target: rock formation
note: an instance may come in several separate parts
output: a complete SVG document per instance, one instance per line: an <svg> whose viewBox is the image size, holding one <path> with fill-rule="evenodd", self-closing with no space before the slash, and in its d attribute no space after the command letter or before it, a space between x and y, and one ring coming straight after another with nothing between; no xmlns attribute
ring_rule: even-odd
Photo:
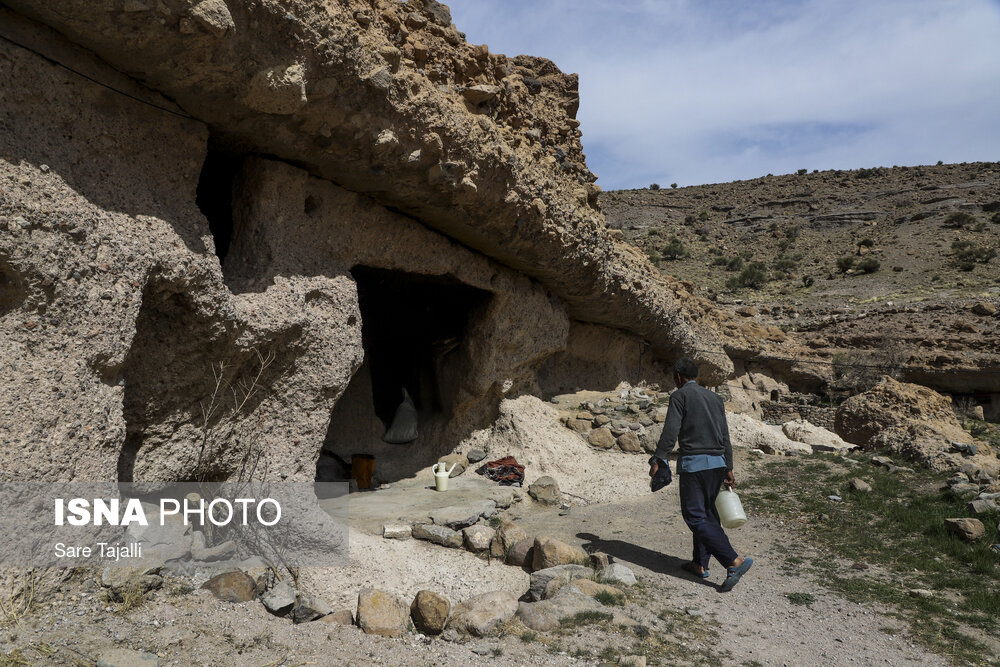
<svg viewBox="0 0 1000 667"><path fill-rule="evenodd" d="M661 277L640 254L605 227L579 141L577 81L541 58L501 56L464 42L444 6L431 0L307 2L299 0L12 1L0 10L5 41L0 42L0 176L6 184L0 197L0 373L5 379L0 435L11 453L3 476L42 479L224 479L269 471L296 479L313 477L320 446L361 433L376 441L391 394L403 386L421 395L425 440L442 449L490 420L503 393L558 386L621 359L595 358L594 347L635 352L632 372L657 372L660 363L687 352L701 361L706 381L719 382L734 370L726 351L757 349L757 337L677 282ZM379 337L393 325L418 328L419 349L406 352L411 378L393 377L392 338ZM414 468L437 460L433 446L411 462Z"/></svg>

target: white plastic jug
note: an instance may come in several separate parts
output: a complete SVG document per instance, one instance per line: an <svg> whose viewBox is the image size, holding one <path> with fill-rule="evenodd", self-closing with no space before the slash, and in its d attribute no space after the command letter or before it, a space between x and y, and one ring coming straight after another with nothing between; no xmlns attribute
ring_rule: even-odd
<svg viewBox="0 0 1000 667"><path fill-rule="evenodd" d="M738 495L731 488L727 488L720 491L715 502L715 507L719 515L721 524L725 528L737 528L743 525L747 522L747 518Z"/></svg>
<svg viewBox="0 0 1000 667"><path fill-rule="evenodd" d="M445 468L446 464L440 462L432 465L432 471L435 477L435 487L437 491L447 491L448 487L448 480L457 463L452 464L451 468L446 470Z"/></svg>

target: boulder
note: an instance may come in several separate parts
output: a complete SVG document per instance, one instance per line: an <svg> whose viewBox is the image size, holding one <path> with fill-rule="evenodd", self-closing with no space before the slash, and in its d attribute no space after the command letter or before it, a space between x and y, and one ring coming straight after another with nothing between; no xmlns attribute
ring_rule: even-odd
<svg viewBox="0 0 1000 667"><path fill-rule="evenodd" d="M543 476L534 481L528 488L528 493L533 499L542 504L549 505L559 505L563 499L557 483L551 476Z"/></svg>
<svg viewBox="0 0 1000 667"><path fill-rule="evenodd" d="M520 567L531 567L533 560L533 550L534 538L525 538L515 543L508 551L505 558L505 562L509 565Z"/></svg>
<svg viewBox="0 0 1000 667"><path fill-rule="evenodd" d="M254 579L242 571L234 571L220 574L211 578L200 587L209 590L217 599L236 603L249 601L255 599L257 592L257 585Z"/></svg>
<svg viewBox="0 0 1000 667"><path fill-rule="evenodd" d="M321 598L311 595L305 595L300 593L297 597L295 604L291 611L291 617L295 623L303 623L313 621L332 613L333 609Z"/></svg>
<svg viewBox="0 0 1000 667"><path fill-rule="evenodd" d="M495 529L484 525L476 525L467 527L462 530L464 544L466 549L475 553L482 552L488 550L495 535Z"/></svg>
<svg viewBox="0 0 1000 667"><path fill-rule="evenodd" d="M279 614L289 610L296 601L296 594L294 589L290 583L286 580L282 580L275 585L261 596L261 601L268 610L275 614Z"/></svg>
<svg viewBox="0 0 1000 667"><path fill-rule="evenodd" d="M487 455L486 452L480 449L471 449L467 454L467 460L471 463L477 463L485 459Z"/></svg>
<svg viewBox="0 0 1000 667"><path fill-rule="evenodd" d="M422 590L417 593L410 607L410 613L414 626L418 631L428 635L438 635L443 631L451 610L451 605L448 599L441 595L427 590Z"/></svg>
<svg viewBox="0 0 1000 667"><path fill-rule="evenodd" d="M973 514L982 514L996 511L998 510L998 506L993 500L980 498L972 501L968 505L969 512Z"/></svg>
<svg viewBox="0 0 1000 667"><path fill-rule="evenodd" d="M509 507L513 504L520 501L522 497L520 489L504 486L491 488L487 495L489 499L493 501L497 509L505 509Z"/></svg>
<svg viewBox="0 0 1000 667"><path fill-rule="evenodd" d="M320 618L319 621L325 623L329 623L348 626L351 626L355 624L355 620L354 615L350 609L340 609Z"/></svg>
<svg viewBox="0 0 1000 667"><path fill-rule="evenodd" d="M997 308L994 304L987 302L978 302L971 307L973 313L983 316L993 316L997 314Z"/></svg>
<svg viewBox="0 0 1000 667"><path fill-rule="evenodd" d="M603 593L616 596L624 595L620 589L608 584L598 582L590 579L580 578L572 581L572 586L576 588L586 595L591 597Z"/></svg>
<svg viewBox="0 0 1000 667"><path fill-rule="evenodd" d="M469 505L461 506L449 506L430 512L429 517L433 524L446 527L456 531L472 525L478 522L480 518L488 518L496 514L496 503L491 500L483 500Z"/></svg>
<svg viewBox="0 0 1000 667"><path fill-rule="evenodd" d="M515 544L528 537L525 531L511 521L503 520L496 530L495 536L491 548L493 557L505 557Z"/></svg>
<svg viewBox="0 0 1000 667"><path fill-rule="evenodd" d="M639 441L642 448L645 452L652 454L656 451L660 437L663 430L663 424L657 423L647 428L639 434Z"/></svg>
<svg viewBox="0 0 1000 667"><path fill-rule="evenodd" d="M159 664L157 656L151 653L125 649L112 649L101 653L98 657L96 667L157 667Z"/></svg>
<svg viewBox="0 0 1000 667"><path fill-rule="evenodd" d="M101 585L109 589L107 594L111 600L120 602L137 595L141 595L161 587L163 580L159 573L161 568L157 564L146 567L133 568L129 567L107 566L102 570L101 579Z"/></svg>
<svg viewBox="0 0 1000 667"><path fill-rule="evenodd" d="M567 419L566 426L570 429L579 433L584 434L591 430L591 423L589 420L577 419Z"/></svg>
<svg viewBox="0 0 1000 667"><path fill-rule="evenodd" d="M589 444L600 449L610 449L615 445L616 439L610 428L604 427L600 427L591 431L588 437Z"/></svg>
<svg viewBox="0 0 1000 667"><path fill-rule="evenodd" d="M734 446L760 450L766 453L774 455L807 455L812 454L812 448L808 445L790 440L778 427L765 424L745 414L733 413L726 413L732 442Z"/></svg>
<svg viewBox="0 0 1000 667"><path fill-rule="evenodd" d="M945 526L948 532L953 534L967 541L974 541L983 537L985 533L985 526L980 520L969 518L950 518L945 520Z"/></svg>
<svg viewBox="0 0 1000 667"><path fill-rule="evenodd" d="M536 571L567 564L580 564L588 562L589 556L580 548L571 546L557 539L540 536L534 539L532 562L532 569Z"/></svg>
<svg viewBox="0 0 1000 667"><path fill-rule="evenodd" d="M451 478L462 475L467 469L469 462L468 458L464 455L460 454L449 454L439 458L438 462L444 464L446 470L450 469L454 463L455 467L449 476Z"/></svg>
<svg viewBox="0 0 1000 667"><path fill-rule="evenodd" d="M149 525L143 526L131 522L125 532L125 542L137 542L145 560L165 561L184 558L189 555L193 543L192 524L185 524L179 515L167 514L161 518L158 505L142 503L142 507Z"/></svg>
<svg viewBox="0 0 1000 667"><path fill-rule="evenodd" d="M357 625L367 634L373 634L390 637L398 637L403 635L407 632L409 623L409 610L403 602L393 595L380 589L366 588L359 593L357 613Z"/></svg>
<svg viewBox="0 0 1000 667"><path fill-rule="evenodd" d="M383 524L383 537L386 539L409 539L412 535L412 527L407 524Z"/></svg>
<svg viewBox="0 0 1000 667"><path fill-rule="evenodd" d="M562 580L565 584L576 579L593 577L594 573L589 567L573 564L566 564L535 571L531 574L529 588L527 595L533 600L539 600L543 599L550 583L556 580Z"/></svg>
<svg viewBox="0 0 1000 667"><path fill-rule="evenodd" d="M787 438L794 441L804 443L811 446L814 452L820 451L827 452L842 452L855 449L856 445L847 442L834 433L824 428L811 424L808 420L801 419L787 422L782 425L782 431Z"/></svg>
<svg viewBox="0 0 1000 667"><path fill-rule="evenodd" d="M495 630L497 626L511 619L518 612L518 601L512 594L502 591L494 591L477 596L456 606L448 626L460 632L479 637L486 636Z"/></svg>
<svg viewBox="0 0 1000 667"><path fill-rule="evenodd" d="M432 524L419 524L412 527L412 537L416 539L420 539L451 548L462 548L463 544L463 538L461 533L446 527Z"/></svg>
<svg viewBox="0 0 1000 667"><path fill-rule="evenodd" d="M858 492L867 493L872 491L872 487L866 482L858 478L854 478L850 483L851 490Z"/></svg>
<svg viewBox="0 0 1000 667"><path fill-rule="evenodd" d="M636 453L642 451L642 447L638 436L635 431L630 430L617 438L617 444L622 451L629 453Z"/></svg>
<svg viewBox="0 0 1000 667"><path fill-rule="evenodd" d="M637 579L633 571L626 566L618 563L612 563L598 573L597 578L599 582L628 586L632 586L637 583Z"/></svg>
<svg viewBox="0 0 1000 667"><path fill-rule="evenodd" d="M603 606L591 597L578 589L577 584L587 580L578 579L563 586L550 599L521 602L518 607L517 616L524 625L533 630L541 632L548 632L559 628L561 619L572 616L580 612L601 610Z"/></svg>

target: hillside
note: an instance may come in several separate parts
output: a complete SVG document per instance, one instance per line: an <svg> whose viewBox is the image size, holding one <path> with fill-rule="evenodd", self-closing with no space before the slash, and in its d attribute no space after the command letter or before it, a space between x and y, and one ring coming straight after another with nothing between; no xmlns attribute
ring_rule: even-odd
<svg viewBox="0 0 1000 667"><path fill-rule="evenodd" d="M911 368L908 378L951 392L992 393L1000 391L996 310L1000 286L1000 261L995 257L1000 243L1000 166L998 162L802 173L703 186L606 192L601 200L610 225L647 254L661 271L693 284L696 291L720 303L734 306L741 315L794 332L821 358L831 359L841 353L866 361L865 352L892 347ZM755 277L749 268L755 264L761 271Z"/></svg>

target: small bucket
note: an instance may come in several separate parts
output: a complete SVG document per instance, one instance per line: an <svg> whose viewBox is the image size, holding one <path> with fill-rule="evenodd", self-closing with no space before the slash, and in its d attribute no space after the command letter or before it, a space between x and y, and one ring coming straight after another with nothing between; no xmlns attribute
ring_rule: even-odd
<svg viewBox="0 0 1000 667"><path fill-rule="evenodd" d="M440 462L433 465L431 469L435 477L435 487L438 492L448 491L448 481L452 472L457 465L453 463L450 469L447 468L445 463Z"/></svg>
<svg viewBox="0 0 1000 667"><path fill-rule="evenodd" d="M721 524L725 529L737 528L743 525L747 522L747 518L738 495L731 489L726 488L720 491L715 502L715 507L719 515Z"/></svg>

